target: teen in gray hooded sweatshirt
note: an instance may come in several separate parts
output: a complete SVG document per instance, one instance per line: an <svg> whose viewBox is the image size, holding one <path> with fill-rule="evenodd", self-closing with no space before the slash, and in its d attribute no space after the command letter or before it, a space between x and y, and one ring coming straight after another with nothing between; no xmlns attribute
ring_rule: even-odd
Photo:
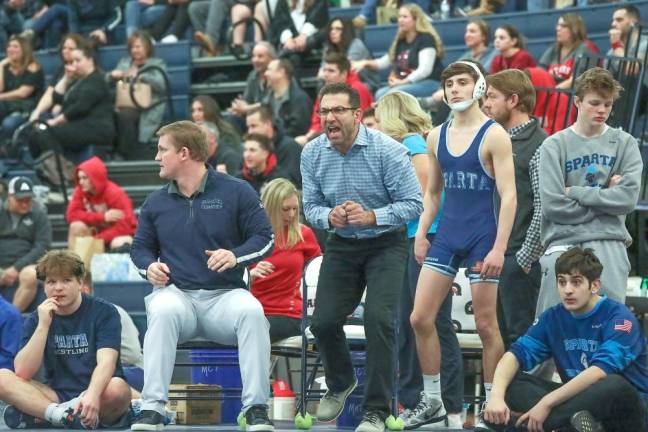
<svg viewBox="0 0 648 432"><path fill-rule="evenodd" d="M602 293L615 300L624 303L630 265L626 251L632 240L625 226L625 216L634 209L638 199L643 165L637 142L631 135L618 129L611 128L605 123L622 88L607 70L594 68L585 72L576 80L574 105L578 108L578 116L574 125L547 138L540 149L540 191L543 219L541 231L541 240L546 249L540 261L543 275L536 312L537 316L560 301L556 288L555 261L566 250L572 247L592 248L605 268L601 277Z"/></svg>

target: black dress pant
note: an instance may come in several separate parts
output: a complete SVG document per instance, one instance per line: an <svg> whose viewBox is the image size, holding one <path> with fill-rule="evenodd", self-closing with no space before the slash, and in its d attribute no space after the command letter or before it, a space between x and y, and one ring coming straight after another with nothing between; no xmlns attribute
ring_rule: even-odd
<svg viewBox="0 0 648 432"><path fill-rule="evenodd" d="M506 255L499 281L497 299L497 316L500 330L506 349L529 329L534 320L541 279L541 269L538 261L533 264L528 275L517 262L514 254Z"/></svg>
<svg viewBox="0 0 648 432"><path fill-rule="evenodd" d="M367 341L366 360L366 378L363 409L379 411L386 416L389 412L389 402L394 390L395 324L407 254L407 241L405 229L401 229L375 238L367 239L349 239L333 234L329 237L319 276L313 320L311 328L321 355L328 388L336 393L350 386L355 377L350 354L343 328L348 316L352 314L359 303L366 287L364 326Z"/></svg>
<svg viewBox="0 0 648 432"><path fill-rule="evenodd" d="M569 426L570 417L578 411L587 410L602 423L607 432L646 431L646 406L636 389L620 375L611 374L591 386L582 392L552 409L543 426L543 430L553 430ZM519 373L508 387L505 398L506 403L512 411L525 413L535 406L545 395L562 386L562 384L549 381L524 373Z"/></svg>

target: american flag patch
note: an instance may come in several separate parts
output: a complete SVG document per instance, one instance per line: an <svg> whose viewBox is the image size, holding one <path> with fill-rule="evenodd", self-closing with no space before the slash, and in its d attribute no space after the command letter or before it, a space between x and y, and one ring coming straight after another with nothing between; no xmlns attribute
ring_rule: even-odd
<svg viewBox="0 0 648 432"><path fill-rule="evenodd" d="M614 330L619 331L623 331L629 333L631 333L630 332L632 328L632 322L629 320L625 319L623 320L615 320Z"/></svg>

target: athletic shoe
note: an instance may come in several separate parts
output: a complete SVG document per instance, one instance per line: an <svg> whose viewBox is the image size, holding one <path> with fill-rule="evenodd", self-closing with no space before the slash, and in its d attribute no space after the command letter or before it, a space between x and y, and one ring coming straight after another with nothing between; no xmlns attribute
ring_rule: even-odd
<svg viewBox="0 0 648 432"><path fill-rule="evenodd" d="M317 411L317 420L320 421L326 422L334 420L340 415L344 407L346 399L353 391L356 387L358 383L356 379L354 379L353 383L346 389L340 392L335 392L328 390L321 399L319 407Z"/></svg>
<svg viewBox="0 0 648 432"><path fill-rule="evenodd" d="M444 420L448 417L442 401L442 400L428 396L425 392L421 392L421 400L415 408L409 412L407 417L400 417L404 420L406 430L414 429L426 424L439 422Z"/></svg>
<svg viewBox="0 0 648 432"><path fill-rule="evenodd" d="M6 426L12 429L24 429L45 428L49 428L53 427L50 423L42 419L38 419L19 410L13 406L9 405L5 407L3 414L4 422Z"/></svg>
<svg viewBox="0 0 648 432"><path fill-rule="evenodd" d="M358 427L355 430L355 432L385 432L385 425L384 420L379 411L369 410L364 412L362 420Z"/></svg>
<svg viewBox="0 0 648 432"><path fill-rule="evenodd" d="M99 424L98 419L95 425L87 426L81 422L80 413L75 413L73 408L71 407L66 410L66 415L62 422L63 427L70 429L97 429Z"/></svg>
<svg viewBox="0 0 648 432"><path fill-rule="evenodd" d="M160 431L164 429L164 417L156 411L152 410L142 410L139 417L131 426L131 430L136 431Z"/></svg>
<svg viewBox="0 0 648 432"><path fill-rule="evenodd" d="M268 414L268 410L267 406L263 405L253 405L247 410L245 415L246 423L246 431L275 431L274 425L269 419Z"/></svg>
<svg viewBox="0 0 648 432"><path fill-rule="evenodd" d="M572 415L570 419L570 423L573 428L578 432L605 432L605 430L600 422L588 411L579 411Z"/></svg>

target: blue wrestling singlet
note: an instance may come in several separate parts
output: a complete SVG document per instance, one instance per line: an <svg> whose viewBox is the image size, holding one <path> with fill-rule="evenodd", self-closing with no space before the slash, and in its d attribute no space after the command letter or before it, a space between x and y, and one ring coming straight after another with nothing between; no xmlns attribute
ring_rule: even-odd
<svg viewBox="0 0 648 432"><path fill-rule="evenodd" d="M486 133L491 126L497 123L490 118L481 127L472 141L463 154L454 156L448 148L448 136L449 122L445 122L441 127L437 149L437 157L443 173L445 197L443 212L435 238L424 262L424 266L452 277L456 275L460 264L464 261L468 268L471 283L480 282L497 282L496 278L481 279L480 274L481 264L494 245L497 229L497 222L494 205L494 195L496 191L495 178L487 172L481 159L481 151Z"/></svg>

